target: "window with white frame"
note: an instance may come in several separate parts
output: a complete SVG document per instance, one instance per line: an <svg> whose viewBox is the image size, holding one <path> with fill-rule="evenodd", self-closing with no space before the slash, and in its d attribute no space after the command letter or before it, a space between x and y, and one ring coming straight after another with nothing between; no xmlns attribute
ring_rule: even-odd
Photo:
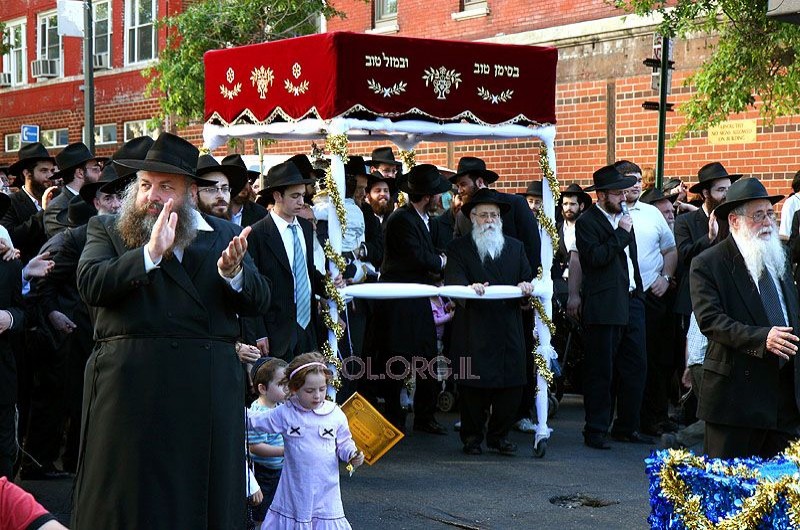
<svg viewBox="0 0 800 530"><path fill-rule="evenodd" d="M96 1L92 4L93 10L94 32L94 54L110 54L111 48L111 23L110 2L106 0L104 1Z"/></svg>
<svg viewBox="0 0 800 530"><path fill-rule="evenodd" d="M61 56L61 38L58 33L57 12L48 12L50 13L40 14L38 18L38 29L37 40L38 44L37 51L37 59L49 59L60 60Z"/></svg>
<svg viewBox="0 0 800 530"><path fill-rule="evenodd" d="M126 0L126 64L142 62L157 58L157 34L154 24L157 14L157 0Z"/></svg>
<svg viewBox="0 0 800 530"><path fill-rule="evenodd" d="M45 147L50 148L64 147L69 144L68 131L67 127L62 129L53 129L40 131L40 141Z"/></svg>
<svg viewBox="0 0 800 530"><path fill-rule="evenodd" d="M113 144L117 143L117 128L115 123L111 123L107 124L94 125L94 141L95 145L106 144ZM83 129L83 137L84 143L86 142L85 127Z"/></svg>
<svg viewBox="0 0 800 530"><path fill-rule="evenodd" d="M383 22L394 22L397 18L397 4L398 0L375 0L374 4L375 10L375 20L376 24Z"/></svg>
<svg viewBox="0 0 800 530"><path fill-rule="evenodd" d="M127 142L132 139L142 136L149 136L155 139L158 135L158 132L155 128L148 125L148 120L139 120L135 121L124 122L124 141Z"/></svg>
<svg viewBox="0 0 800 530"><path fill-rule="evenodd" d="M21 133L13 133L11 134L6 134L4 139L5 141L5 152L15 152L20 150L21 144Z"/></svg>
<svg viewBox="0 0 800 530"><path fill-rule="evenodd" d="M24 20L6 23L6 30L3 36L4 43L8 45L9 49L8 53L2 56L2 72L10 74L11 86L24 85L27 81L26 42L26 25Z"/></svg>

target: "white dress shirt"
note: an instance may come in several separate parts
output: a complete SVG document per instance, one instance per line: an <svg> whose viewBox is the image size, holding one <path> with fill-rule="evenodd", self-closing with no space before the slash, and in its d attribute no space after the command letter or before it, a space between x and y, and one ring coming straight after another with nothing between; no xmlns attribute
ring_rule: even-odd
<svg viewBox="0 0 800 530"><path fill-rule="evenodd" d="M655 206L638 201L628 207L633 220L634 232L637 248L637 259L644 291L647 291L663 272L664 262L663 253L676 247L674 236L662 214Z"/></svg>

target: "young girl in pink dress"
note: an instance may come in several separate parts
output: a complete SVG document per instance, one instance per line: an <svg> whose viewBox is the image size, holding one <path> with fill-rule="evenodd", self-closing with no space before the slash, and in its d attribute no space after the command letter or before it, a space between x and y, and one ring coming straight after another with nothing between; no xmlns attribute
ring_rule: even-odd
<svg viewBox="0 0 800 530"><path fill-rule="evenodd" d="M352 528L344 515L339 484L339 459L356 467L363 463L364 458L353 442L346 417L338 406L325 398L332 375L320 354L313 352L300 355L290 362L285 370L289 396L284 405L264 412L249 414L250 429L266 432L283 434L284 444L284 466L275 496L262 526L262 530L343 530Z"/></svg>

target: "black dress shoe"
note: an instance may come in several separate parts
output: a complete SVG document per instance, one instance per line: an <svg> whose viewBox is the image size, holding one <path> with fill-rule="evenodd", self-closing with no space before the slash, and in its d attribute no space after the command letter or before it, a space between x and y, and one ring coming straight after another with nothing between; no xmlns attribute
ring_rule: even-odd
<svg viewBox="0 0 800 530"><path fill-rule="evenodd" d="M426 432L431 434L442 435L446 435L448 431L444 427L435 420L432 420L427 422L419 424L414 423L413 428L414 431Z"/></svg>
<svg viewBox="0 0 800 530"><path fill-rule="evenodd" d="M591 448L603 450L607 450L611 449L611 445L608 443L606 435L601 433L584 433L584 444Z"/></svg>
<svg viewBox="0 0 800 530"><path fill-rule="evenodd" d="M49 480L66 479L71 477L70 473L58 469L52 464L51 464L40 467L23 467L20 472L20 478L23 480Z"/></svg>
<svg viewBox="0 0 800 530"><path fill-rule="evenodd" d="M465 444L462 449L465 454L470 455L482 455L482 450L480 445L472 444Z"/></svg>
<svg viewBox="0 0 800 530"><path fill-rule="evenodd" d="M655 445L655 439L651 437L642 434L637 431L634 431L630 433L616 433L612 432L611 437L616 441L628 443L651 445Z"/></svg>
<svg viewBox="0 0 800 530"><path fill-rule="evenodd" d="M517 445L507 439L502 439L494 443L487 443L488 448L496 451L502 455L512 455L516 453L518 449Z"/></svg>

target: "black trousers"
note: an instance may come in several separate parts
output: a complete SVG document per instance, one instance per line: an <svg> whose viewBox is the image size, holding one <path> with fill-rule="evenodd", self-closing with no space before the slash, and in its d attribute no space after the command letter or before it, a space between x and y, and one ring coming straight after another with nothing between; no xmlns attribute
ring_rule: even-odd
<svg viewBox="0 0 800 530"><path fill-rule="evenodd" d="M645 316L643 300L632 296L629 300L629 317L627 325L606 325L586 324L585 329L586 344L590 345L585 352L584 365L584 387L585 433L607 433L611 425L616 400L616 418L614 422L614 431L624 435L639 430L641 405L645 382L647 367L645 344Z"/></svg>
<svg viewBox="0 0 800 530"><path fill-rule="evenodd" d="M480 445L484 438L484 430L487 443L491 445L507 437L509 431L515 420L516 412L523 395L523 386L504 388L487 388L471 387L459 385L459 393L460 413L461 419L460 438L465 445Z"/></svg>
<svg viewBox="0 0 800 530"><path fill-rule="evenodd" d="M532 309L522 311L526 353L526 364L525 368L526 372L526 384L522 388L522 394L516 415L515 421L525 418L532 419L535 402L536 373L533 354L533 331L535 323L534 309Z"/></svg>
<svg viewBox="0 0 800 530"><path fill-rule="evenodd" d="M670 383L676 367L674 349L676 338L677 315L672 311L672 307L669 302L671 298L668 293L660 298L648 292L644 298L646 330L647 374L641 412L641 427L646 430L653 430L661 423L668 420L668 407Z"/></svg>

